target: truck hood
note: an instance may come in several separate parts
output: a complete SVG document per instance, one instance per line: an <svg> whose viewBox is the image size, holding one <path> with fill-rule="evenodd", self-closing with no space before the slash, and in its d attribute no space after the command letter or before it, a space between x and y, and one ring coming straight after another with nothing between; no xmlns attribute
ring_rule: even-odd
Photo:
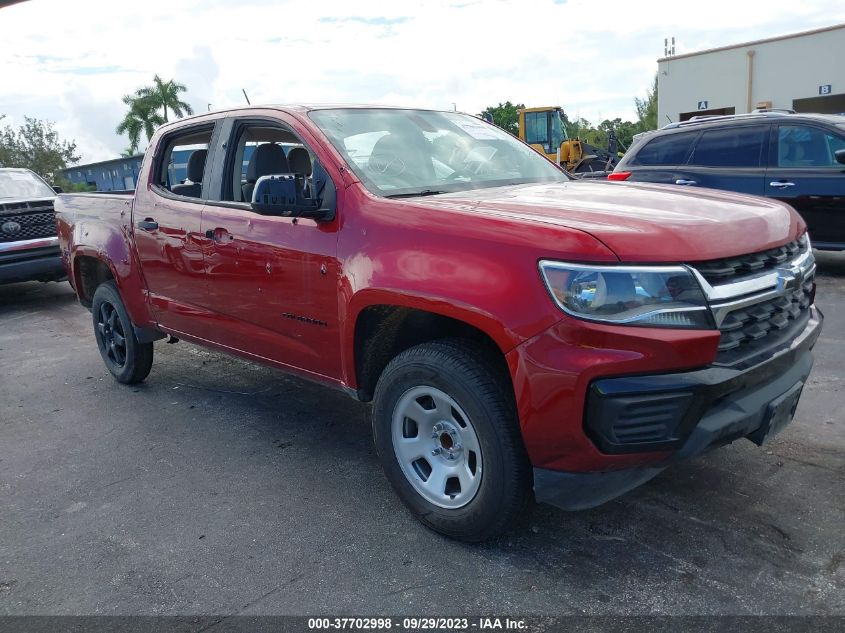
<svg viewBox="0 0 845 633"><path fill-rule="evenodd" d="M785 204L770 199L707 189L687 188L676 186L587 180L510 186L446 194L425 199L426 206L445 208L453 207L515 220L551 224L587 232L610 248L622 261L651 262L699 261L734 256L773 248L799 236L806 227L799 215Z"/></svg>

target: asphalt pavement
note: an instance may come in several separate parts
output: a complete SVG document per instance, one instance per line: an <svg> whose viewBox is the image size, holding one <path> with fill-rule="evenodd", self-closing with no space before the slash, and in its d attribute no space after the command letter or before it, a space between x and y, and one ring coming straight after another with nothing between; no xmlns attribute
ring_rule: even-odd
<svg viewBox="0 0 845 633"><path fill-rule="evenodd" d="M184 343L156 343L154 370L145 383L132 387L116 384L103 366L93 339L90 314L79 305L67 283L0 285L0 614L515 614L845 614L845 253L819 254L818 303L827 319L816 353L816 364L792 425L763 449L744 440L670 469L636 491L594 510L571 513L540 505L521 532L475 547L450 541L424 528L401 505L380 471L371 441L368 408L344 395L250 363Z"/></svg>

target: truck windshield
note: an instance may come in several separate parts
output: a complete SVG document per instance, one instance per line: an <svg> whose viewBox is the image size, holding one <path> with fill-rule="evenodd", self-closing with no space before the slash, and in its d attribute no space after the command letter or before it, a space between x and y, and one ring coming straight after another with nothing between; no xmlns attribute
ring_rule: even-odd
<svg viewBox="0 0 845 633"><path fill-rule="evenodd" d="M568 177L552 163L508 133L488 123L467 115L451 112L374 108L370 109L331 109L310 111L310 116L346 160L351 169L371 192L388 197L397 196L427 195L526 183L567 181Z"/></svg>
<svg viewBox="0 0 845 633"><path fill-rule="evenodd" d="M32 172L25 170L4 170L0 169L0 200L7 199L41 198L48 197L53 197L56 195L53 189L47 185L44 181Z"/></svg>

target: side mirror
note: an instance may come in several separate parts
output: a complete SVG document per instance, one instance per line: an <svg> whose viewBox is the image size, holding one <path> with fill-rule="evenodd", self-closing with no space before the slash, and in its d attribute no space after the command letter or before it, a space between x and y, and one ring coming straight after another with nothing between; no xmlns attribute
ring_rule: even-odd
<svg viewBox="0 0 845 633"><path fill-rule="evenodd" d="M262 176L257 180L251 205L254 210L265 215L311 218L320 221L331 221L335 218L336 192L333 182L320 164L316 161L310 186L301 174L277 174Z"/></svg>
<svg viewBox="0 0 845 633"><path fill-rule="evenodd" d="M845 149L840 149L842 150L837 150L834 154L836 161L841 164L845 164Z"/></svg>
<svg viewBox="0 0 845 633"><path fill-rule="evenodd" d="M52 187L55 193L59 194L64 193L63 188L59 186L55 186L55 185Z"/></svg>

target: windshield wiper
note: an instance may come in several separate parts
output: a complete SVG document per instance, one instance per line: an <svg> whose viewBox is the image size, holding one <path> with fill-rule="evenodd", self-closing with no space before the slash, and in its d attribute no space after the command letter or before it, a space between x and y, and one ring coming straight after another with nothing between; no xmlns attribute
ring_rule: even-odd
<svg viewBox="0 0 845 633"><path fill-rule="evenodd" d="M384 197L391 198L401 198L418 197L436 195L443 194L448 192L440 190L425 189L417 192L392 194Z"/></svg>

